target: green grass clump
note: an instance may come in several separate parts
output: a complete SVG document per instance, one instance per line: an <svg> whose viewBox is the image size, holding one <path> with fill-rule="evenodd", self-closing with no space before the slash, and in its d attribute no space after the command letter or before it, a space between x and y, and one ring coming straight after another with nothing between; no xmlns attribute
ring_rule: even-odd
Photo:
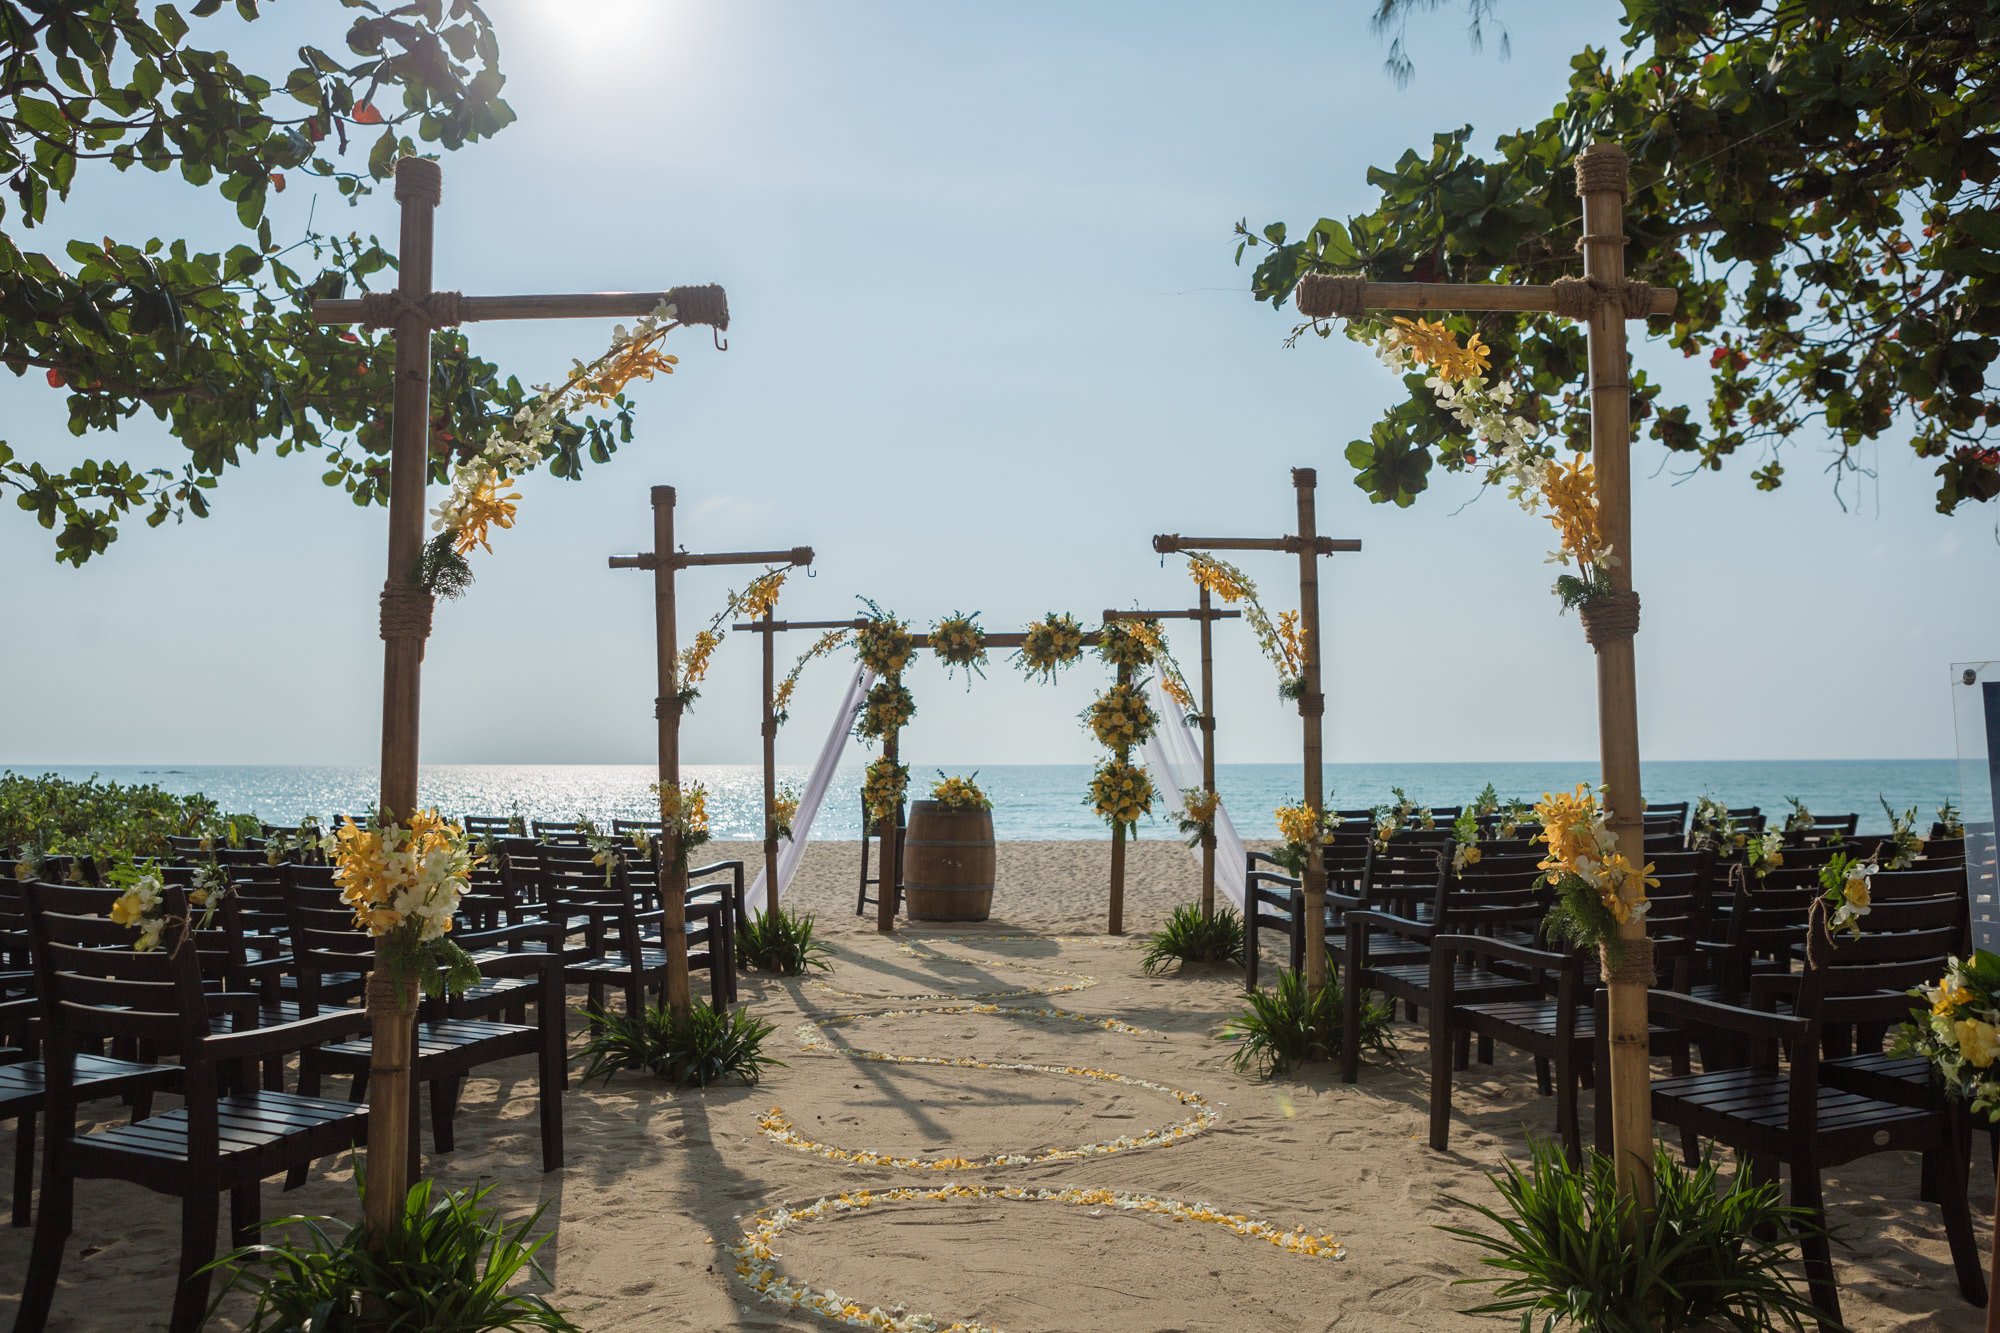
<svg viewBox="0 0 2000 1333"><path fill-rule="evenodd" d="M1198 905L1184 905L1174 910L1163 929L1150 937L1142 965L1145 974L1154 975L1172 962L1184 967L1199 964L1240 964L1244 961L1245 933L1243 921L1233 908L1224 907L1212 916L1204 917Z"/></svg>
<svg viewBox="0 0 2000 1333"><path fill-rule="evenodd" d="M1497 1284L1497 1299L1466 1313L1519 1315L1522 1331L1572 1327L1597 1333L1644 1333L1696 1329L1804 1330L1817 1315L1793 1274L1796 1240L1817 1222L1810 1211L1785 1204L1777 1182L1755 1183L1744 1170L1724 1185L1711 1159L1689 1168L1661 1145L1655 1148L1656 1210L1643 1226L1636 1224L1632 1199L1619 1196L1613 1159L1592 1151L1581 1167L1570 1164L1559 1145L1538 1140L1525 1169L1511 1161L1493 1181L1503 1199L1497 1207L1450 1198L1498 1227L1498 1233L1446 1225L1440 1229L1488 1252L1480 1262L1498 1273L1460 1281Z"/></svg>
<svg viewBox="0 0 2000 1333"><path fill-rule="evenodd" d="M369 1247L361 1231L323 1217L290 1217L265 1225L284 1239L247 1246L218 1259L210 1268L228 1273L209 1316L234 1292L245 1291L255 1300L245 1333L276 1333L307 1329L336 1333L359 1333L363 1330L424 1330L428 1333L485 1333L490 1330L557 1330L580 1333L579 1326L539 1296L509 1289L524 1272L548 1281L535 1256L550 1236L531 1237L543 1210L510 1227L486 1200L494 1186L445 1193L425 1179L410 1187L397 1227L380 1245Z"/></svg>
<svg viewBox="0 0 2000 1333"><path fill-rule="evenodd" d="M589 1034L584 1048L577 1058L584 1062L583 1078L609 1080L616 1072L645 1069L680 1086L704 1087L732 1077L750 1085L758 1082L765 1067L784 1064L760 1051L764 1041L774 1030L773 1025L748 1013L747 1009L717 1008L706 1002L695 1002L686 1021L676 1022L669 1008L656 1005L636 1017L587 1010Z"/></svg>
<svg viewBox="0 0 2000 1333"><path fill-rule="evenodd" d="M1233 1058L1238 1071L1254 1070L1266 1077L1288 1073L1309 1062L1334 1060L1342 1053L1344 1038L1342 1014L1344 996L1340 985L1330 979L1316 994L1310 990L1302 973L1281 973L1276 989L1251 991L1246 997L1249 1008L1223 1026L1223 1038L1239 1043ZM1360 1052L1386 1055L1394 1053L1393 1006L1376 996L1362 997L1358 1041Z"/></svg>
<svg viewBox="0 0 2000 1333"><path fill-rule="evenodd" d="M746 967L794 976L803 974L811 969L828 970L830 950L824 942L814 938L815 917L810 914L796 914L781 908L776 911L752 915L737 940L738 955Z"/></svg>

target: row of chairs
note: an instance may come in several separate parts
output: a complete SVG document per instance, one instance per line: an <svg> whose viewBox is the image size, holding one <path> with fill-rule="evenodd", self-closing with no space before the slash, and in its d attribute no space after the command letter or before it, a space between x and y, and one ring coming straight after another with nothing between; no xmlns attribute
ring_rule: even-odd
<svg viewBox="0 0 2000 1333"><path fill-rule="evenodd" d="M1705 1140L1737 1150L1759 1178L1789 1167L1795 1204L1821 1210L1820 1171L1871 1153L1908 1149L1924 1155L1920 1193L1940 1205L1962 1293L1976 1305L1987 1295L1964 1192L1970 1124L1949 1105L1925 1062L1885 1052L1884 1033L1909 1015L1909 988L1936 980L1949 956L1969 948L1970 922L1964 865L1948 860L1873 876L1873 909L1858 940L1827 938L1816 866L1837 849L1807 847L1761 881L1703 850L1661 855L1648 918L1653 968L1650 1045L1668 1067L1651 1087L1654 1119L1677 1130L1691 1159ZM1555 1099L1556 1131L1570 1154L1581 1152L1579 1088L1605 1085L1607 1015L1596 959L1550 942L1541 931L1551 901L1535 856L1502 850L1453 875L1446 846L1401 839L1361 851L1357 868L1329 848L1329 955L1344 985L1343 1077L1357 1076L1362 1005L1379 993L1428 1028L1431 1069L1431 1143L1448 1148L1454 1074L1503 1045L1532 1060L1540 1089ZM1295 880L1253 854L1251 874L1258 885L1250 916L1296 940L1302 904ZM1814 1302L1830 1322L1838 1320L1838 1297L1824 1236L1806 1240L1806 1271ZM1609 1151L1608 1098L1596 1097L1596 1141Z"/></svg>
<svg viewBox="0 0 2000 1333"><path fill-rule="evenodd" d="M172 1319L175 1330L198 1328L206 1305L220 1194L230 1193L232 1236L247 1244L260 1218L258 1182L282 1173L288 1189L304 1181L312 1163L364 1141L369 1048L361 999L373 951L324 865L277 863L253 846L211 849L165 868L169 915L184 916L202 855L220 864L232 885L209 925L145 954L132 950L133 931L107 919L118 889L90 885L95 869L86 859L45 859L42 880L0 885L0 1117L16 1121L13 1222L28 1223L37 1117L48 1120L33 1262L17 1328L40 1329L50 1312L77 1179L113 1177L181 1198L184 1239ZM527 1055L538 1059L543 1169L562 1165L562 1092L566 1084L566 988L582 985L595 1009L615 990L634 1015L666 987L660 867L638 853L602 865L590 848L562 838L501 837L466 898L454 937L478 962L483 980L461 997L425 1002L418 1015L413 1081L429 1087L434 1150L448 1153L463 1080L477 1067ZM708 973L713 1004L734 1000L734 938L743 907L742 864L725 862L691 871L686 914L691 969ZM80 1107L122 1100L130 1123L79 1133ZM326 1079L348 1078L347 1101L321 1097ZM160 1092L178 1095L180 1106L160 1114L152 1103ZM410 1134L413 1175L419 1134Z"/></svg>

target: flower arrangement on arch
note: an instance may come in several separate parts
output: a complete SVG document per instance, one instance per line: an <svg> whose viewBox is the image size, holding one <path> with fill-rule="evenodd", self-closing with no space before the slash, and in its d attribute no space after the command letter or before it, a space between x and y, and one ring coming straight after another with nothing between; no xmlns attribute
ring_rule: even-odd
<svg viewBox="0 0 2000 1333"><path fill-rule="evenodd" d="M462 828L431 810L414 811L406 827L382 817L365 829L349 818L326 838L328 859L334 868L333 879L359 928L377 939L379 953L398 981L416 980L427 997L461 993L480 978L473 959L448 938L475 861Z"/></svg>
<svg viewBox="0 0 2000 1333"><path fill-rule="evenodd" d="M868 691L855 723L855 734L865 740L879 739L900 730L913 719L916 709L913 693L898 679L892 676L879 679Z"/></svg>
<svg viewBox="0 0 2000 1333"><path fill-rule="evenodd" d="M865 667L882 677L898 677L905 668L914 653L914 640L907 623L884 611L874 601L863 598L868 614L865 623L852 634L858 659Z"/></svg>
<svg viewBox="0 0 2000 1333"><path fill-rule="evenodd" d="M1123 757L1111 756L1100 762L1092 778L1090 799L1095 812L1113 826L1134 829L1139 819L1149 813L1155 794L1153 783L1145 768Z"/></svg>
<svg viewBox="0 0 2000 1333"><path fill-rule="evenodd" d="M1861 919L1872 911L1871 880L1880 868L1875 862L1837 852L1818 870L1818 878L1830 913L1827 923L1829 933L1845 931L1855 938L1861 934Z"/></svg>
<svg viewBox="0 0 2000 1333"><path fill-rule="evenodd" d="M966 669L968 689L973 676L984 677L987 658L985 631L976 623L976 612L970 615L956 612L934 623L927 636L933 653L945 666L948 674L960 667Z"/></svg>
<svg viewBox="0 0 2000 1333"><path fill-rule="evenodd" d="M801 797L797 789L789 784L778 789L773 795L770 816L773 835L782 840L792 840L794 833L794 826L799 812Z"/></svg>
<svg viewBox="0 0 2000 1333"><path fill-rule="evenodd" d="M992 810L992 802L976 783L977 772L967 776L948 776L940 769L938 775L939 781L932 786L931 798L947 810L955 812L965 811Z"/></svg>
<svg viewBox="0 0 2000 1333"><path fill-rule="evenodd" d="M738 614L758 619L774 608L790 571L788 567L776 566L759 573L740 591L730 591L723 606L697 634L692 642L677 655L675 664L676 698L680 709L688 711L699 696L699 684L704 679L713 655L725 638L724 626Z"/></svg>
<svg viewBox="0 0 2000 1333"><path fill-rule="evenodd" d="M1272 857L1294 875L1304 875L1314 843L1323 842L1330 831L1330 823L1327 815L1303 800L1296 804L1280 806L1274 812L1281 844Z"/></svg>
<svg viewBox="0 0 2000 1333"><path fill-rule="evenodd" d="M1026 675L1041 677L1045 683L1053 681L1059 670L1082 659L1084 631L1072 615L1052 611L1026 628L1022 645L1013 658Z"/></svg>
<svg viewBox="0 0 2000 1333"><path fill-rule="evenodd" d="M1929 1058L1949 1093L1963 1100L1973 1112L2000 1122L2000 955L1981 949L1968 959L1951 958L1937 985L1912 991L1912 996L1926 1002L1928 1009L1912 1010L1911 1021L1899 1030L1894 1046L1895 1053Z"/></svg>
<svg viewBox="0 0 2000 1333"><path fill-rule="evenodd" d="M909 770L907 765L881 757L871 762L865 772L863 786L863 802L872 820L879 821L893 820L901 806L908 787Z"/></svg>
<svg viewBox="0 0 2000 1333"><path fill-rule="evenodd" d="M1095 738L1108 749L1122 752L1143 744L1154 734L1160 719L1150 704L1141 685L1136 682L1110 684L1084 712L1084 717Z"/></svg>
<svg viewBox="0 0 2000 1333"><path fill-rule="evenodd" d="M1187 552L1188 569L1192 580L1228 605L1242 604L1244 618L1250 625L1264 655L1271 662L1279 677L1278 693L1282 699L1295 700L1304 692L1305 646L1298 611L1282 611L1274 621L1261 602L1256 585L1240 567L1204 552Z"/></svg>
<svg viewBox="0 0 2000 1333"><path fill-rule="evenodd" d="M665 301L631 327L615 325L609 348L590 363L576 362L560 386L536 385L536 394L505 423L492 427L479 448L454 464L446 498L433 511L433 538L426 544L418 580L435 595L453 598L472 581L466 558L475 547L490 551L491 530L512 528L521 496L509 487L558 452L554 434L557 423L569 412L585 405L611 406L630 383L672 373L679 359L661 350L667 335L681 326L675 304Z"/></svg>
<svg viewBox="0 0 2000 1333"><path fill-rule="evenodd" d="M1154 645L1159 639L1157 622L1135 620L1110 620L1101 625L1097 652L1101 661L1115 668L1140 669L1151 665L1154 659Z"/></svg>
<svg viewBox="0 0 2000 1333"><path fill-rule="evenodd" d="M1588 784L1579 784L1570 795L1545 794L1534 810L1543 825L1541 838L1548 850L1540 865L1558 898L1545 921L1551 935L1579 947L1599 948L1616 963L1620 952L1618 927L1647 911L1646 890L1658 885L1651 862L1637 868L1619 849L1607 825L1595 790Z"/></svg>

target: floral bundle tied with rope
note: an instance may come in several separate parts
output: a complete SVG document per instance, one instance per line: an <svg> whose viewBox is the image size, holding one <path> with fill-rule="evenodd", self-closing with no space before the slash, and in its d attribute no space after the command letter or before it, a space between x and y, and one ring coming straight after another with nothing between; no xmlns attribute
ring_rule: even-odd
<svg viewBox="0 0 2000 1333"><path fill-rule="evenodd" d="M855 723L855 735L864 740L878 740L900 730L912 720L916 711L913 694L897 678L883 678L870 688Z"/></svg>
<svg viewBox="0 0 2000 1333"><path fill-rule="evenodd" d="M1201 848L1213 833L1220 804L1219 793L1207 788L1191 788L1182 793L1182 811L1178 818L1178 828L1190 848Z"/></svg>
<svg viewBox="0 0 2000 1333"><path fill-rule="evenodd" d="M884 611L874 602L864 598L863 603L869 612L863 625L852 632L858 661L881 678L898 678L907 666L914 652L914 640L907 623Z"/></svg>
<svg viewBox="0 0 2000 1333"><path fill-rule="evenodd" d="M1274 812L1281 844L1272 857L1293 876L1303 876L1315 845L1324 843L1331 830L1329 817L1303 800L1295 804L1280 806Z"/></svg>
<svg viewBox="0 0 2000 1333"><path fill-rule="evenodd" d="M1926 1057L1939 1074L1947 1091L1990 1122L2000 1122L2000 956L1981 948L1969 959L1951 958L1938 984L1911 992L1927 1007L1911 1011L1911 1022L1900 1029L1893 1048L1896 1054Z"/></svg>
<svg viewBox="0 0 2000 1333"><path fill-rule="evenodd" d="M326 849L342 899L352 910L355 925L377 939L379 955L402 990L413 979L427 996L458 995L480 979L475 960L448 937L476 860L460 825L441 818L435 810L418 810L405 827L383 817L364 829L348 818L326 840Z"/></svg>
<svg viewBox="0 0 2000 1333"><path fill-rule="evenodd" d="M1085 711L1084 717L1097 741L1108 749L1123 752L1142 745L1154 734L1159 722L1158 715L1147 700L1142 686L1137 683L1119 682L1107 687Z"/></svg>
<svg viewBox="0 0 2000 1333"><path fill-rule="evenodd" d="M107 883L122 890L106 914L116 924L131 927L136 933L132 948L138 953L158 950L169 929L178 928L171 950L181 947L193 931L208 928L224 899L234 891L226 871L212 861L196 866L193 886L186 891L181 912L171 911L167 887L156 862L121 862L106 874Z"/></svg>
<svg viewBox="0 0 2000 1333"><path fill-rule="evenodd" d="M648 788L658 801L662 814L663 836L675 849L671 864L673 870L685 869L694 850L708 842L711 836L705 786L699 782L665 784L655 782Z"/></svg>
<svg viewBox="0 0 2000 1333"><path fill-rule="evenodd" d="M893 820L901 806L907 790L909 773L907 765L884 758L878 758L871 762L865 772L863 787L863 802L871 819L878 822Z"/></svg>
<svg viewBox="0 0 2000 1333"><path fill-rule="evenodd" d="M1861 934L1861 919L1872 911L1871 881L1881 868L1872 861L1837 852L1818 870L1818 877L1829 912L1827 927L1829 934L1844 931L1854 938Z"/></svg>
<svg viewBox="0 0 2000 1333"><path fill-rule="evenodd" d="M1541 837L1549 852L1539 865L1556 892L1557 901L1545 922L1551 935L1577 946L1599 949L1610 963L1617 964L1623 955L1617 927L1647 911L1646 890L1659 886L1652 863L1637 868L1617 849L1616 839L1608 828L1595 789L1580 783L1571 795L1545 795L1535 808L1543 827Z"/></svg>
<svg viewBox="0 0 2000 1333"><path fill-rule="evenodd" d="M1091 785L1091 803L1096 813L1115 827L1133 830L1141 817L1149 812L1156 792L1150 777L1144 768L1123 758L1107 757L1095 770Z"/></svg>
<svg viewBox="0 0 2000 1333"><path fill-rule="evenodd" d="M960 667L967 671L966 685L969 690L973 676L984 678L987 657L985 632L977 623L975 614L957 613L939 620L931 627L928 636L930 646L937 659L946 666L948 676Z"/></svg>

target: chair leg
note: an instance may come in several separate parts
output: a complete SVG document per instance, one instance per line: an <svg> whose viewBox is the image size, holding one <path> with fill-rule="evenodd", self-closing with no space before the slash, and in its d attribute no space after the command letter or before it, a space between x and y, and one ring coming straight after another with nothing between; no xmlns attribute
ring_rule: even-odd
<svg viewBox="0 0 2000 1333"><path fill-rule="evenodd" d="M1984 1306L1989 1298L1982 1256L1974 1237L1965 1189L1965 1172L1956 1158L1956 1146L1948 1131L1943 1137L1944 1146L1922 1154L1926 1169L1936 1191L1961 1293L1974 1306Z"/></svg>
<svg viewBox="0 0 2000 1333"><path fill-rule="evenodd" d="M1815 1161L1805 1160L1792 1163L1792 1201L1795 1206L1810 1210L1809 1230L1800 1240L1810 1295L1813 1303L1818 1308L1822 1333L1830 1333L1841 1326L1838 1290L1832 1267L1818 1166Z"/></svg>
<svg viewBox="0 0 2000 1333"><path fill-rule="evenodd" d="M70 1232L73 1207L74 1181L65 1171L51 1167L45 1160L40 1204L26 1281L14 1328L16 1333L40 1333L45 1328L56 1288L66 1240Z"/></svg>
<svg viewBox="0 0 2000 1333"><path fill-rule="evenodd" d="M1469 1068L1471 1047L1470 1033L1458 1032L1452 1044L1453 1069L1463 1072Z"/></svg>
<svg viewBox="0 0 2000 1333"><path fill-rule="evenodd" d="M1553 1089L1551 1067L1549 1057L1539 1055L1534 1057L1534 1066L1539 1094L1545 1096L1551 1095Z"/></svg>
<svg viewBox="0 0 2000 1333"><path fill-rule="evenodd" d="M1578 1081L1570 1042L1559 1037L1553 1057L1553 1091L1556 1102L1557 1131L1572 1166L1581 1165L1582 1159L1578 1096ZM1537 1072L1547 1083L1551 1064L1549 1057L1536 1057Z"/></svg>
<svg viewBox="0 0 2000 1333"><path fill-rule="evenodd" d="M463 1075L430 1080L430 1100L434 1151L441 1154L455 1150L455 1116L463 1079Z"/></svg>
<svg viewBox="0 0 2000 1333"><path fill-rule="evenodd" d="M219 1208L218 1193L198 1184L195 1192L182 1197L182 1244L178 1276L170 1323L171 1333L198 1333L207 1313L211 1275L203 1270L215 1258Z"/></svg>
<svg viewBox="0 0 2000 1333"><path fill-rule="evenodd" d="M554 1171L563 1165L564 1130L563 1125L563 1093L566 1063L562 1046L545 1043L541 1057L538 1081L539 1121L544 1172Z"/></svg>
<svg viewBox="0 0 2000 1333"><path fill-rule="evenodd" d="M32 1112L22 1114L17 1120L12 1207L12 1226L25 1227L30 1225L32 1213L31 1200L33 1185L37 1115Z"/></svg>
<svg viewBox="0 0 2000 1333"><path fill-rule="evenodd" d="M253 1181L231 1190L231 1245L239 1248L256 1243L261 1224L260 1182Z"/></svg>
<svg viewBox="0 0 2000 1333"><path fill-rule="evenodd" d="M1454 1062L1452 1055L1454 1035L1446 1005L1433 1006L1430 1028L1430 1053L1431 1075L1430 1100L1430 1147L1441 1152L1448 1150Z"/></svg>
<svg viewBox="0 0 2000 1333"><path fill-rule="evenodd" d="M1479 1063L1489 1066L1493 1063L1494 1047L1492 1037L1485 1035L1480 1035L1477 1045L1478 1059Z"/></svg>

